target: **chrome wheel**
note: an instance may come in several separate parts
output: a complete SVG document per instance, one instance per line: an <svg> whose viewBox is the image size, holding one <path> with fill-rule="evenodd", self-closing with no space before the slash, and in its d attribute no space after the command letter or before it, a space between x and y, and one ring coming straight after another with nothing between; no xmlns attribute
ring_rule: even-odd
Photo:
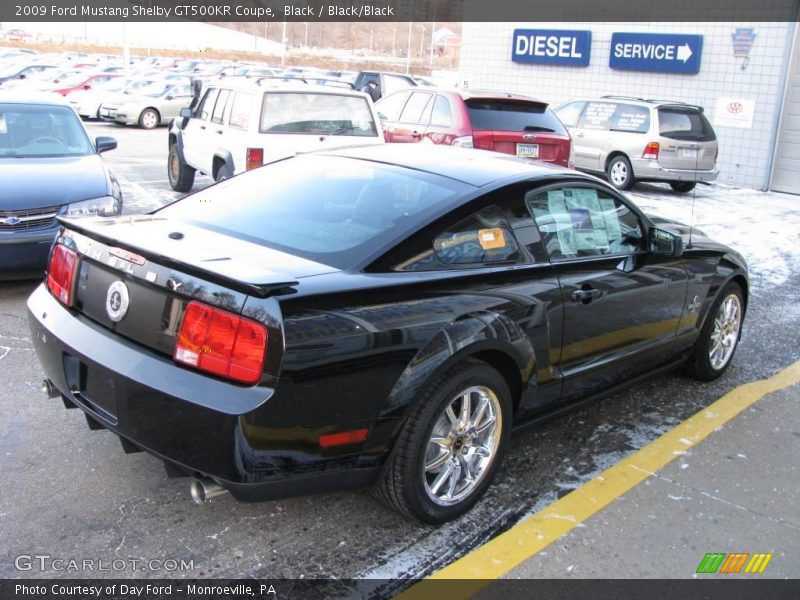
<svg viewBox="0 0 800 600"><path fill-rule="evenodd" d="M721 303L714 319L710 340L708 356L711 367L716 370L721 370L726 366L732 357L738 341L742 318L742 308L739 296L735 294L729 294Z"/></svg>
<svg viewBox="0 0 800 600"><path fill-rule="evenodd" d="M498 397L491 389L481 386L472 386L462 391L452 398L435 422L426 446L423 470L424 487L429 499L441 506L453 505L470 495L480 484L496 456L503 429L502 414Z"/></svg>
<svg viewBox="0 0 800 600"><path fill-rule="evenodd" d="M612 166L610 170L610 176L612 183L616 186L623 186L626 182L629 176L628 167L621 161L617 161Z"/></svg>

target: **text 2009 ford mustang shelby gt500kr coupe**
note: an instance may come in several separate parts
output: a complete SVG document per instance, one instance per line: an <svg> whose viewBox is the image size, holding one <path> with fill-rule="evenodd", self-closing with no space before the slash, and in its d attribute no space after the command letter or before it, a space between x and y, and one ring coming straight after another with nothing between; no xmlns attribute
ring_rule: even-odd
<svg viewBox="0 0 800 600"><path fill-rule="evenodd" d="M29 298L30 323L49 392L84 410L91 425L117 432L127 451L144 450L162 459L170 472L191 475L197 499L228 489L237 499L252 500L371 485L380 499L407 515L436 524L465 512L481 497L497 471L512 429L584 399L595 397L637 377L684 363L699 380L715 379L729 366L739 339L749 286L742 256L694 231L677 223L649 218L607 184L577 172L477 150L390 145L295 156L225 181L147 215L87 221L66 219L51 252L46 281Z"/></svg>

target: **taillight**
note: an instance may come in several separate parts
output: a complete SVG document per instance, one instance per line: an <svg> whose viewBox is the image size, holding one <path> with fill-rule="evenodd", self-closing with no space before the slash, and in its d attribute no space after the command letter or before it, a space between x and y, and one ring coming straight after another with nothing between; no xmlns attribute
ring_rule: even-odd
<svg viewBox="0 0 800 600"><path fill-rule="evenodd" d="M473 148L473 136L464 136L462 137L458 137L454 139L451 143L452 146L467 148Z"/></svg>
<svg viewBox="0 0 800 600"><path fill-rule="evenodd" d="M48 267L47 276L47 285L50 290L59 300L63 304L68 307L73 306L75 277L78 263L78 256L76 252L59 243L55 245L52 251Z"/></svg>
<svg viewBox="0 0 800 600"><path fill-rule="evenodd" d="M174 361L229 379L244 383L253 384L260 380L266 355L267 329L261 324L226 311L193 301L189 303L180 328L174 355Z"/></svg>
<svg viewBox="0 0 800 600"><path fill-rule="evenodd" d="M642 158L647 159L657 159L659 154L660 146L658 142L652 142L647 144L643 153Z"/></svg>
<svg viewBox="0 0 800 600"><path fill-rule="evenodd" d="M254 169L263 165L264 152L262 148L247 148L246 153L246 170Z"/></svg>

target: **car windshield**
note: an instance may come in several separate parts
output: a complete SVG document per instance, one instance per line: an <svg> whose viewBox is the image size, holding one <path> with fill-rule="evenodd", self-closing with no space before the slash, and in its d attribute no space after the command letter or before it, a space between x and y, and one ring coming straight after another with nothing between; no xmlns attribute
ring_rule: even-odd
<svg viewBox="0 0 800 600"><path fill-rule="evenodd" d="M220 183L176 202L157 212L159 216L173 218L339 268L351 267L421 227L433 217L449 207L450 201L474 188L451 179L388 165L339 157L306 155L275 162Z"/></svg>
<svg viewBox="0 0 800 600"><path fill-rule="evenodd" d="M563 125L546 104L540 102L497 99L474 98L464 101L467 106L473 130L486 131L540 132L555 133L562 135L568 135Z"/></svg>
<svg viewBox="0 0 800 600"><path fill-rule="evenodd" d="M61 78L59 78L55 81L61 86L69 87L74 86L81 84L89 78L85 73L78 72L76 73L69 74Z"/></svg>
<svg viewBox="0 0 800 600"><path fill-rule="evenodd" d="M366 97L306 92L283 92L279 93L265 93L259 130L263 133L313 134L373 137L377 135L376 126Z"/></svg>
<svg viewBox="0 0 800 600"><path fill-rule="evenodd" d="M154 82L136 90L136 94L139 95L151 97L162 97L172 86L163 82Z"/></svg>
<svg viewBox="0 0 800 600"><path fill-rule="evenodd" d="M66 106L12 104L0 103L0 159L5 158L52 157L57 156L80 156L94 153L94 149L82 126L78 117L73 110Z"/></svg>

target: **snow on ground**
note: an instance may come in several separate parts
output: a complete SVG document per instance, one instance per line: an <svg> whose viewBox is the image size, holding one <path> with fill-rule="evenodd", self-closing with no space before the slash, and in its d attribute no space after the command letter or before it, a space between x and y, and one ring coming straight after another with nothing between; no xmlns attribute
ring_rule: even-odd
<svg viewBox="0 0 800 600"><path fill-rule="evenodd" d="M683 195L672 193L669 188L653 185L641 185L628 194L645 212L693 225L714 239L731 246L744 256L749 266L752 290L756 293L779 286L786 282L792 272L792 266L800 263L800 197L773 192L765 192L722 185L698 186L695 193Z"/></svg>

